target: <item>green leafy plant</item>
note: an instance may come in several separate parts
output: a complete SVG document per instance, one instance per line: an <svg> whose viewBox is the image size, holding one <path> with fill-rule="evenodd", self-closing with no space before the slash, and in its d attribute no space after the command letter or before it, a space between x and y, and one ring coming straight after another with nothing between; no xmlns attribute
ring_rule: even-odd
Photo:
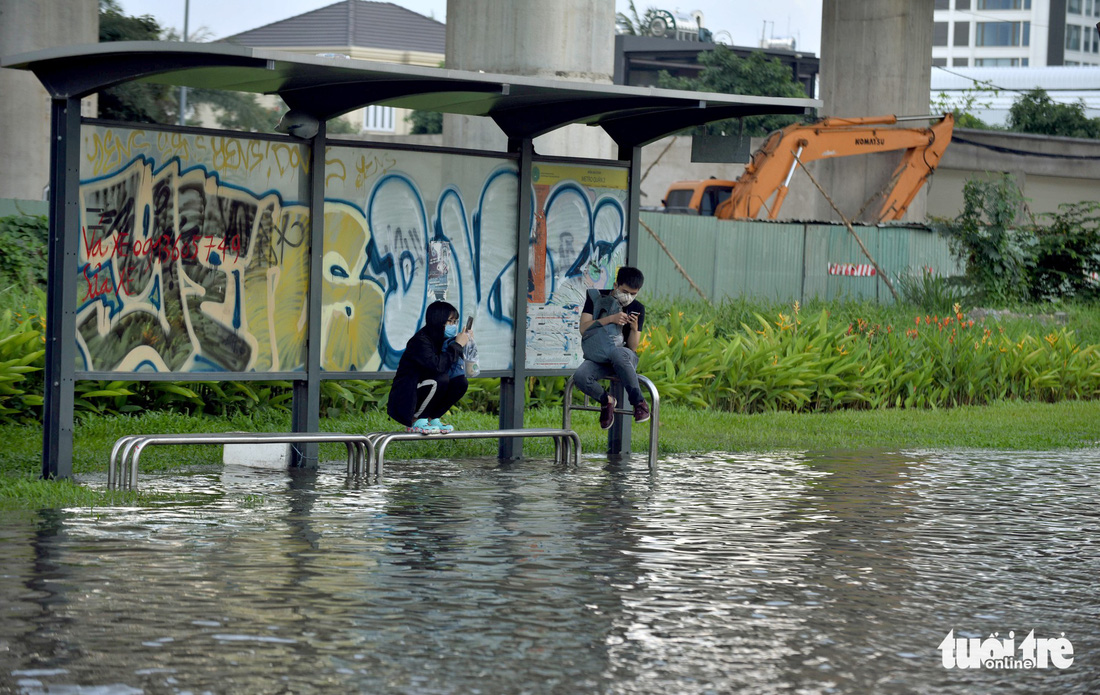
<svg viewBox="0 0 1100 695"><path fill-rule="evenodd" d="M960 285L957 278L950 278L926 269L904 273L899 273L895 281L902 299L907 304L926 312L947 313L955 304L968 305L969 299L966 288Z"/></svg>
<svg viewBox="0 0 1100 695"><path fill-rule="evenodd" d="M1044 214L1040 217L1050 223L1036 228L1035 262L1028 281L1032 299L1043 300L1069 297L1096 298L1098 291L1098 279L1100 275L1100 201L1086 201L1079 203L1061 205L1057 212Z"/></svg>
<svg viewBox="0 0 1100 695"><path fill-rule="evenodd" d="M7 290L14 286L22 288L35 287L46 288L48 219L44 216L13 215L0 218L0 289Z"/></svg>
<svg viewBox="0 0 1100 695"><path fill-rule="evenodd" d="M1028 298L1027 278L1030 264L1035 263L1032 251L1035 236L1019 223L1025 215L1025 200L1011 175L1003 174L990 179L972 178L964 186L964 210L953 220L935 219L932 226L947 238L952 250L965 264L965 277L970 289L984 301L999 303L1022 301Z"/></svg>
<svg viewBox="0 0 1100 695"><path fill-rule="evenodd" d="M9 310L4 310L0 315L0 415L18 422L35 422L37 413L43 402L40 379L36 381L32 377L44 368L44 325L39 317L16 316Z"/></svg>

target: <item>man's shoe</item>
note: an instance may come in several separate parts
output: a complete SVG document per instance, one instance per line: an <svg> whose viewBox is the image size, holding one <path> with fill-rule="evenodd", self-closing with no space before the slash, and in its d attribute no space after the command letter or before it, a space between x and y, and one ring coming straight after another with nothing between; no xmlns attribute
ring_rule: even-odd
<svg viewBox="0 0 1100 695"><path fill-rule="evenodd" d="M606 402L601 405L600 418L600 427L605 430L610 429L614 422L615 414L615 410L617 403L616 399L608 394Z"/></svg>
<svg viewBox="0 0 1100 695"><path fill-rule="evenodd" d="M635 422L639 423L648 421L650 418L650 410L646 402L644 400L635 405L633 414Z"/></svg>

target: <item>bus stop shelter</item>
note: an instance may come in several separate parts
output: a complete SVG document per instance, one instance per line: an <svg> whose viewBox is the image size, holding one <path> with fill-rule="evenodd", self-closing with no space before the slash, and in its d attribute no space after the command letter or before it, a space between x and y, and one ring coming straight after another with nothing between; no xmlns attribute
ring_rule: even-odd
<svg viewBox="0 0 1100 695"><path fill-rule="evenodd" d="M641 147L662 137L713 121L763 114L805 114L821 104L817 100L730 95L571 82L310 56L227 45L150 42L123 42L52 49L3 58L2 66L32 71L49 93L52 108L48 296L42 472L45 477L68 477L72 470L75 382L84 379L182 382L284 380L293 383L291 428L296 432L318 432L322 380L391 379L405 341L421 324L429 302L443 298L474 319L483 376L500 379L500 427L523 428L526 376L569 375L581 357L576 323L586 288L610 288L616 267L636 264ZM263 133L113 122L80 117L80 98L129 81L278 95L290 109L278 133ZM507 152L403 145L329 137L326 120L370 104L491 118L507 137ZM617 160L540 156L533 139L572 123L602 128L618 148ZM609 434L609 453L629 452L629 423ZM518 458L522 440L502 439L500 457Z"/></svg>

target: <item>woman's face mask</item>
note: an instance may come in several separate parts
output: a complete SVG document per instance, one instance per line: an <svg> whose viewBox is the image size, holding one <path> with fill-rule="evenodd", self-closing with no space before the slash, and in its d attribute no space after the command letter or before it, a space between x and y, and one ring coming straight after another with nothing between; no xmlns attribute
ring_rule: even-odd
<svg viewBox="0 0 1100 695"><path fill-rule="evenodd" d="M455 338L458 333L458 327L457 323L449 323L445 325L444 334L445 338Z"/></svg>

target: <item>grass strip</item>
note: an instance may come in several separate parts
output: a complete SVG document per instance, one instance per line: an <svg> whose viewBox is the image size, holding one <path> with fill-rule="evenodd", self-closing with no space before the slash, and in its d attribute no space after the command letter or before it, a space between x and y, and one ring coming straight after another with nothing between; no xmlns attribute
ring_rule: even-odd
<svg viewBox="0 0 1100 695"><path fill-rule="evenodd" d="M1054 404L1012 401L992 405L935 410L917 409L852 410L821 414L797 414L782 412L746 415L676 406L661 408L660 451L661 455L693 452L905 448L967 448L1033 450L1092 447L1100 444L1100 401L1066 401ZM288 431L289 417L273 412L227 419L154 412L132 417L90 417L78 422L75 433L74 474L105 473L112 444L124 434L236 431ZM41 429L29 426L0 425L0 435L7 444L0 453L0 477L29 478L38 474L41 451ZM198 465L220 465L221 447L189 445L150 447L142 456L142 472L166 471ZM496 440L458 440L447 442L430 440L423 443L395 445L387 453L388 458L455 458L496 455ZM359 416L322 420L323 431L363 432L397 429L382 410L375 410ZM606 433L598 428L596 413L574 413L573 424L588 455L606 451ZM456 411L449 420L459 429L493 429L498 426L497 415ZM525 425L532 427L561 427L561 413L555 409L529 409ZM550 456L553 445L547 440L526 440L523 450L531 456ZM646 451L649 425L634 425L631 439L635 451ZM322 460L342 460L347 453L342 445L321 445Z"/></svg>

